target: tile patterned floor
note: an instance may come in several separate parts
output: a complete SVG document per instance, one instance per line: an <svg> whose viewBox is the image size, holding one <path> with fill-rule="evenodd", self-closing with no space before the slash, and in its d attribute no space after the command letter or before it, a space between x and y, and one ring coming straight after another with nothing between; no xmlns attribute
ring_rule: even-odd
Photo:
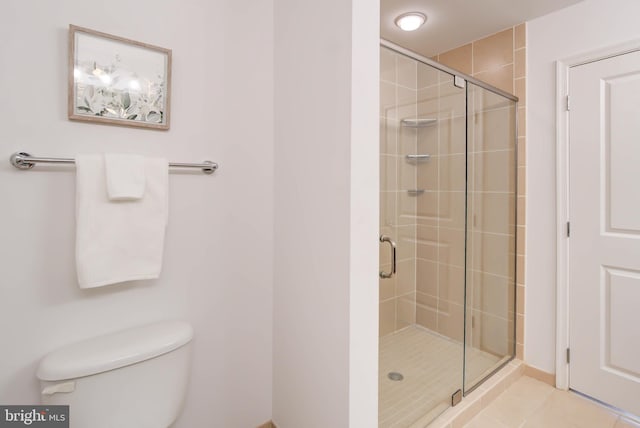
<svg viewBox="0 0 640 428"><path fill-rule="evenodd" d="M499 396L487 407L463 427L468 428L639 428L640 424L635 423L614 413L609 409L579 395L571 392L557 390L549 385L526 376L522 376Z"/></svg>
<svg viewBox="0 0 640 428"><path fill-rule="evenodd" d="M412 326L380 338L379 385L379 428L402 428L407 427L428 413L432 413L434 418L448 407L452 393L461 388L462 378L462 344L453 341L416 326ZM470 378L478 378L489 368L495 366L499 358L490 354L471 348L468 352L467 372ZM399 382L390 380L386 375L390 372L400 372L405 379Z"/></svg>

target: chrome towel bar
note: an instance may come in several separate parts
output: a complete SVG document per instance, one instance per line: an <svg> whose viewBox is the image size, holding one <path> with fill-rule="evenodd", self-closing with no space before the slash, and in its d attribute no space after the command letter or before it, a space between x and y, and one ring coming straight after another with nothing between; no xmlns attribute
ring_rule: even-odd
<svg viewBox="0 0 640 428"><path fill-rule="evenodd" d="M72 158L60 158L36 157L24 152L16 152L10 156L10 163L15 167L19 169L31 169L38 163L67 164L75 164L75 160ZM218 163L206 160L200 163L182 163L170 162L168 167L177 168L196 168L201 169L204 174L211 174L218 169Z"/></svg>

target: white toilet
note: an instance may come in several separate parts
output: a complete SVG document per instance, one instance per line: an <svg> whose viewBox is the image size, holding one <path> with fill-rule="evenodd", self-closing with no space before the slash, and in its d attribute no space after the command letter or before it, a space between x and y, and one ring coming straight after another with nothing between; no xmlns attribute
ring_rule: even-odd
<svg viewBox="0 0 640 428"><path fill-rule="evenodd" d="M40 363L36 376L41 380L41 394L43 405L70 405L70 428L167 428L176 420L182 407L188 381L190 365L190 343L193 336L193 329L188 323L179 321L165 321L125 330L93 338L66 346L47 355Z"/></svg>

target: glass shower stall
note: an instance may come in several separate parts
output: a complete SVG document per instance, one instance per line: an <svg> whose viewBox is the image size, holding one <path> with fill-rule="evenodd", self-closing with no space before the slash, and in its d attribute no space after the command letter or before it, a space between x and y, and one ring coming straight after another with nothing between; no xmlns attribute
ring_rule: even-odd
<svg viewBox="0 0 640 428"><path fill-rule="evenodd" d="M379 427L423 427L506 364L515 354L516 172L517 159L516 97L386 41L381 41L380 122L380 184Z"/></svg>

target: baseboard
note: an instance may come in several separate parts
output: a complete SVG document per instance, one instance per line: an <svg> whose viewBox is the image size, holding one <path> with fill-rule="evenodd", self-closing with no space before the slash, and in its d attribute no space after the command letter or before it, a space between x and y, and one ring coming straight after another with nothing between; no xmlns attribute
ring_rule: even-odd
<svg viewBox="0 0 640 428"><path fill-rule="evenodd" d="M528 365L525 365L524 374L526 376L528 376L554 387L556 386L556 374L546 372Z"/></svg>

